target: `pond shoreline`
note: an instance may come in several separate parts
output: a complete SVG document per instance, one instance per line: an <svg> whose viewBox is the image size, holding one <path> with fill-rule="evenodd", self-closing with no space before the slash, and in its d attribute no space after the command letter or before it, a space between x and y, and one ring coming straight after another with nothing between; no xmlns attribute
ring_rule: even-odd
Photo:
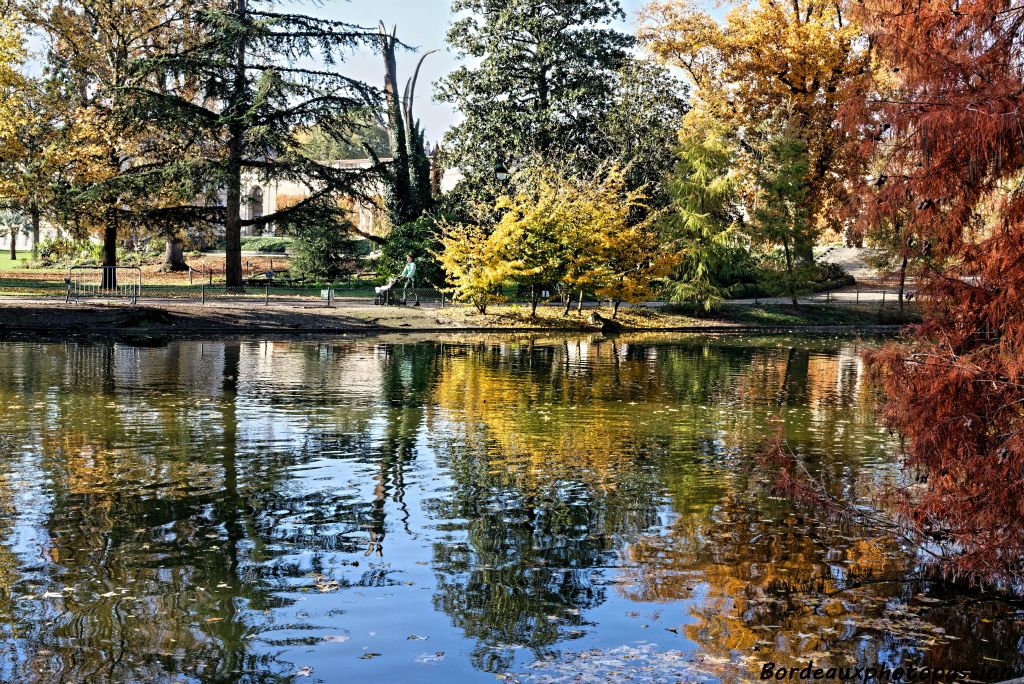
<svg viewBox="0 0 1024 684"><path fill-rule="evenodd" d="M567 319L560 316L548 316L532 322L506 313L483 317L465 308L344 306L331 307L257 302L206 305L171 303L142 304L133 307L126 304L74 304L20 301L0 303L0 338L12 339L149 338L188 339L258 336L286 337L399 334L601 334L601 329L580 315ZM749 334L894 334L903 326L879 324L773 325L740 323L723 319L689 319L649 309L631 309L632 316L623 320L623 333L662 333L726 335Z"/></svg>

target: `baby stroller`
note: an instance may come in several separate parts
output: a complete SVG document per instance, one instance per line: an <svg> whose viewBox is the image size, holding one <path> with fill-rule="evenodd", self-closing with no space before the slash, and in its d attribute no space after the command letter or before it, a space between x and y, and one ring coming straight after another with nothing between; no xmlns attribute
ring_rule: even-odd
<svg viewBox="0 0 1024 684"><path fill-rule="evenodd" d="M391 302L391 292L394 286L399 282L400 278L395 276L384 285L375 287L375 305L389 305Z"/></svg>

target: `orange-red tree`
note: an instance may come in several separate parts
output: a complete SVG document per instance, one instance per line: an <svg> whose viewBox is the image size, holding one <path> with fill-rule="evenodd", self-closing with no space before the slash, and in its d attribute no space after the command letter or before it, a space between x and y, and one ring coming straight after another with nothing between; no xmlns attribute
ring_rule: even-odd
<svg viewBox="0 0 1024 684"><path fill-rule="evenodd" d="M846 123L863 138L863 153L882 157L884 166L864 189L872 194L865 204L870 218L891 221L910 204L914 215L908 226L926 256L921 285L925 312L924 323L911 331L910 346L890 345L872 356L888 394L884 409L887 422L905 437L908 464L927 484L909 489L906 501L909 519L924 539L953 559L950 569L1021 587L1024 580L1024 363L1024 54L1024 5L1006 0L867 0L857 5L857 17L893 80L892 87L849 103Z"/></svg>

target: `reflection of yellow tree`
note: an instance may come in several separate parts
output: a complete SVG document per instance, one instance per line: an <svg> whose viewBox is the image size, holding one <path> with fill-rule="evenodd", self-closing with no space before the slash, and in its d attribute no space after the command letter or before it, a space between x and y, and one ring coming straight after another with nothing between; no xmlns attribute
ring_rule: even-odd
<svg viewBox="0 0 1024 684"><path fill-rule="evenodd" d="M816 352L801 347L752 350L739 346L710 347L703 341L688 347L659 345L655 336L607 340L583 340L510 343L482 340L472 345L454 347L444 355L435 392L436 401L456 428L466 431L468 438L489 443L493 468L525 482L552 481L570 472L605 488L614 487L618 475L635 466L637 458L653 453L700 453L717 458L724 449L738 453L759 443L780 407L791 406L783 415L785 435L794 445L818 444L825 435L882 433L876 429L863 399L851 413L851 399L869 395L861 387L855 356Z"/></svg>
<svg viewBox="0 0 1024 684"><path fill-rule="evenodd" d="M0 543L0 624L12 625L15 605L13 590L20 576L20 570L17 557L8 543ZM0 540L5 540L9 538L14 525L15 515L14 489L8 473L0 473ZM7 462L11 455L10 451L2 441L0 441L0 458ZM5 638L12 636L6 633Z"/></svg>
<svg viewBox="0 0 1024 684"><path fill-rule="evenodd" d="M862 538L866 530L826 526L806 518L773 500L754 501L733 493L698 510L684 500L676 504L692 511L675 522L667 535L643 537L627 549L630 563L620 588L631 600L662 602L688 600L691 622L684 631L715 664L734 663L740 667L724 674L727 681L746 681L762 662L804 663L809 659L838 666L874 661L905 632L927 630L927 625L912 615L895 616L883 610L887 597L900 596L910 561L891 540ZM746 484L737 476L728 490L744 492ZM882 579L892 583L873 584Z"/></svg>
<svg viewBox="0 0 1024 684"><path fill-rule="evenodd" d="M653 414L670 400L661 383L651 382L645 362L616 363L613 375L591 365L593 361L614 359L615 345L608 343L587 349L587 364L569 358L580 349L521 346L463 348L445 357L435 392L436 402L470 439L489 442L493 470L529 487L564 477L578 478L605 488L613 488L620 474L631 469L645 435L672 433L667 411L660 417ZM611 405L601 400L625 394L628 403ZM527 372L508 372L521 364Z"/></svg>

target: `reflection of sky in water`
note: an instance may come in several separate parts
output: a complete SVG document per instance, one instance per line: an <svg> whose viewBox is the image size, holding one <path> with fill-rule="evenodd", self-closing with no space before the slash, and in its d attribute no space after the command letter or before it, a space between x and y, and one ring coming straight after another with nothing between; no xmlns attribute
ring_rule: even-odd
<svg viewBox="0 0 1024 684"><path fill-rule="evenodd" d="M0 344L0 456L0 606L6 646L0 672L3 680L230 681L493 681L495 673L554 681L626 671L642 682L673 677L740 681L762 661L832 660L835 664L1001 658L1021 665L1019 615L997 602L966 604L970 597L906 580L915 570L901 550L868 530L832 525L763 492L748 456L780 416L788 443L845 497L864 497L893 475L891 439L875 422L857 346L849 341L643 339L517 341L483 338L469 342L390 344L369 340L310 343L174 343L157 348L64 344Z"/></svg>

